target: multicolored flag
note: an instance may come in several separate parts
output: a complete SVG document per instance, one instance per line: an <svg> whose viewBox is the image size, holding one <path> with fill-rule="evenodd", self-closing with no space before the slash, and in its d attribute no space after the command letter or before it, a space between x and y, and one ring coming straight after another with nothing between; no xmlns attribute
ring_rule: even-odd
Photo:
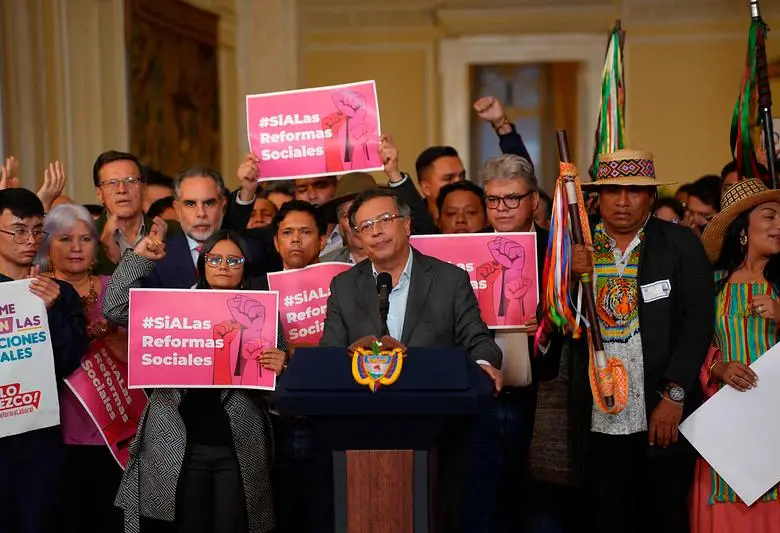
<svg viewBox="0 0 780 533"><path fill-rule="evenodd" d="M577 168L571 161L564 133L559 139L559 151L565 146L566 158L561 151L561 170L554 193L548 245L542 281L542 325L538 330L536 339L537 347L544 345L547 336L556 328L576 339L583 335L582 323L586 322L579 312L579 304L574 302L575 288L583 291L583 286L571 275L571 248L574 242L571 213L574 209L578 214L577 240L589 246L592 241L583 194ZM599 155L625 148L625 98L622 49L625 35L618 20L609 37L602 80L601 103L592 164L589 170L594 181L598 173ZM627 389L627 372L617 359L602 361L605 357L603 349L595 350L593 336L598 336L601 347L599 324L588 324L589 333L587 337L590 352L589 375L595 405L604 412L616 413L625 408ZM583 276L581 280L592 292L592 281Z"/></svg>
<svg viewBox="0 0 780 533"><path fill-rule="evenodd" d="M626 140L625 115L625 97L623 55L623 47L625 39L625 33L621 28L621 22L617 21L609 36L601 87L599 118L595 136L594 152L590 169L591 179L595 180L598 169L599 155L625 148Z"/></svg>
<svg viewBox="0 0 780 533"><path fill-rule="evenodd" d="M771 108L771 97L767 75L766 52L765 46L767 25L759 15L753 17L749 31L747 57L739 96L734 108L730 134L731 149L737 164L740 179L755 178L763 179L771 187L771 177L760 171L757 153L761 140L761 110ZM769 113L768 128L772 130L771 110ZM773 155L770 151L767 155L772 159ZM775 139L772 134L769 139Z"/></svg>

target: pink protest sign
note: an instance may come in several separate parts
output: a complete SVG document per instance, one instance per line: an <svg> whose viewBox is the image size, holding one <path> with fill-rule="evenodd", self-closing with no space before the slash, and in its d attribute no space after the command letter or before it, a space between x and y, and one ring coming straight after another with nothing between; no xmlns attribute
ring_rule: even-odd
<svg viewBox="0 0 780 533"><path fill-rule="evenodd" d="M274 370L264 368L258 361L264 350L276 348L277 342L278 314L278 294L274 292L247 291L149 289L132 289L130 293L128 381L131 388L154 387L200 387L274 389L276 381Z"/></svg>
<svg viewBox="0 0 780 533"><path fill-rule="evenodd" d="M335 276L350 269L352 265L338 262L328 262L308 266L304 268L271 273L267 274L270 289L279 292L279 298L282 305L281 313L282 325L290 347L317 346L323 333L330 283Z"/></svg>
<svg viewBox="0 0 780 533"><path fill-rule="evenodd" d="M148 400L143 390L128 390L127 381L127 365L114 358L106 344L101 341L94 341L90 346L88 352L82 360L80 367L64 380L96 425L114 457L123 469L126 465L129 457L129 446L136 433L144 409Z"/></svg>
<svg viewBox="0 0 780 533"><path fill-rule="evenodd" d="M521 327L535 317L538 303L538 282L536 240L536 233L495 233L491 234L461 234L412 236L410 240L413 247L422 253L458 266L468 273L478 301L483 319L491 329L505 329Z"/></svg>
<svg viewBox="0 0 780 533"><path fill-rule="evenodd" d="M260 181L335 175L355 171L381 171L383 166L378 153L379 139L381 133L377 94L374 80L356 83L247 96L247 128L250 151L260 158Z"/></svg>

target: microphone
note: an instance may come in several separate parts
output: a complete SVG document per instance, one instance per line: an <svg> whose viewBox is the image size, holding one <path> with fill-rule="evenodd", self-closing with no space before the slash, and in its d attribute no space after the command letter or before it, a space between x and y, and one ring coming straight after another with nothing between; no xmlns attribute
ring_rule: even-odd
<svg viewBox="0 0 780 533"><path fill-rule="evenodd" d="M382 336L389 335L387 324L387 318L389 311L389 298L392 287L392 279L390 274L386 272L382 272L377 275L377 290L379 298L379 308L382 327Z"/></svg>

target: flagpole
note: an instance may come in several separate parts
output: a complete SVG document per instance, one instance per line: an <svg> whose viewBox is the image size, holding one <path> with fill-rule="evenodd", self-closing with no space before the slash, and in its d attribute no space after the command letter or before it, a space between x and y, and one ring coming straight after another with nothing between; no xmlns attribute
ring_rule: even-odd
<svg viewBox="0 0 780 533"><path fill-rule="evenodd" d="M594 364L596 369L596 377L605 406L609 409L613 408L615 404L614 387L603 382L611 383L611 375L604 374L608 367L607 356L603 344L596 305L593 284L593 279L590 274L580 274L580 279L585 307L585 314L588 321L588 328L593 349ZM564 190L569 209L571 237L575 245L586 245L578 204L577 183L572 179L567 179ZM560 130L556 134L560 161L566 163L572 163L566 130Z"/></svg>
<svg viewBox="0 0 780 533"><path fill-rule="evenodd" d="M775 156L774 133L772 113L772 104L771 91L768 76L768 69L764 33L759 31L760 38L756 41L756 77L758 97L758 104L764 139L764 144L767 160L767 168L770 175L772 188L777 190L777 179L775 165ZM750 0L751 17L754 22L762 22L760 11L759 0Z"/></svg>

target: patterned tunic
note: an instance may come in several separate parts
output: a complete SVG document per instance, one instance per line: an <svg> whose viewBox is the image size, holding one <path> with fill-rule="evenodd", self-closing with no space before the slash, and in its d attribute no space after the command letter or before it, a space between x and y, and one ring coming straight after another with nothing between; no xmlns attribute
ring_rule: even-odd
<svg viewBox="0 0 780 533"><path fill-rule="evenodd" d="M716 318L714 344L722 352L722 360L726 363L734 361L749 365L755 361L778 342L779 338L775 323L753 312L750 303L754 295L771 293L774 300L778 298L777 291L766 282L754 282L738 283L728 282L718 294L716 298ZM731 488L712 468L712 493L710 503L736 502L740 500ZM773 501L779 499L779 487L775 486L762 497L761 501ZM725 276L725 272L718 272L715 276L716 283Z"/></svg>
<svg viewBox="0 0 780 533"><path fill-rule="evenodd" d="M640 230L624 252L620 251L615 242L604 230L603 224L599 223L595 229L593 241L596 302L604 348L608 358L618 358L625 366L628 376L628 396L626 408L618 414L605 414L594 404L592 412L591 431L614 435L628 435L648 430L645 403L643 354L639 324L638 266L644 229Z"/></svg>

